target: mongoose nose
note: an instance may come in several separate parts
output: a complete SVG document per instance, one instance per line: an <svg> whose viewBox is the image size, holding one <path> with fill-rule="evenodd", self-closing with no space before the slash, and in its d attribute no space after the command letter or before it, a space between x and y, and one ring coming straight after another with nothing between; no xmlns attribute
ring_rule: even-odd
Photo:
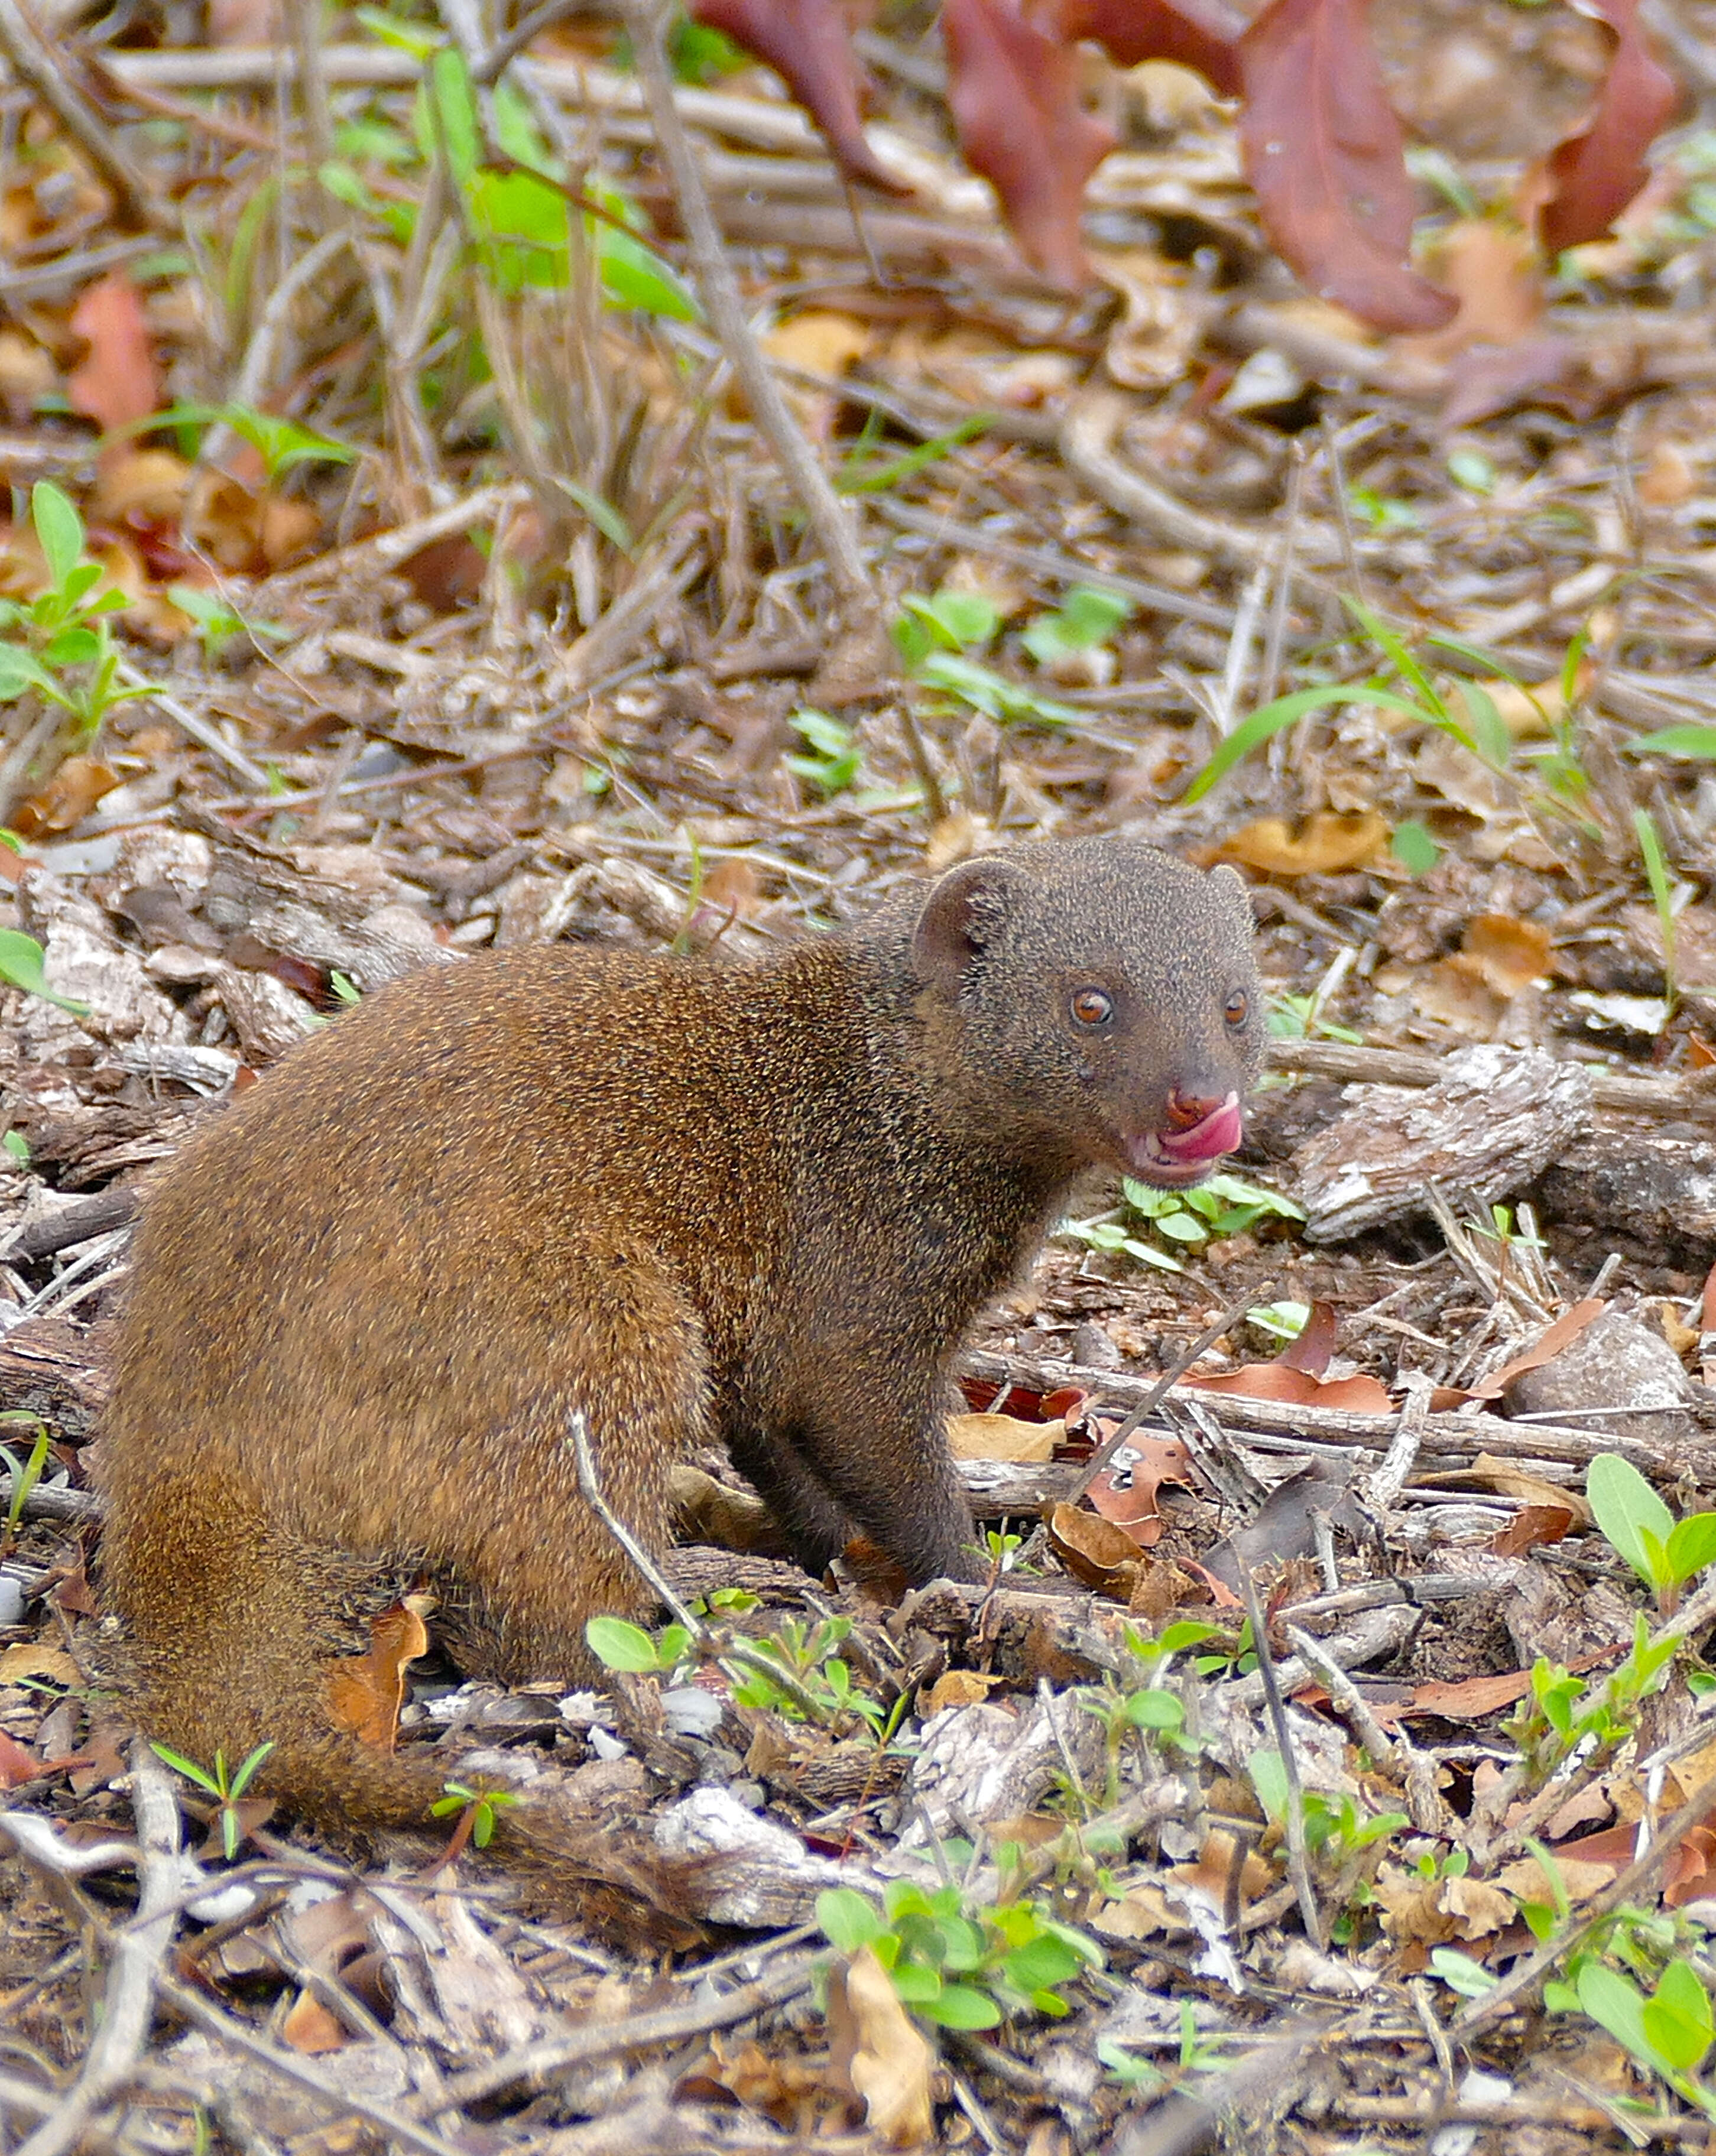
<svg viewBox="0 0 1716 2156"><path fill-rule="evenodd" d="M1225 1105L1224 1098L1187 1096L1176 1088L1169 1092L1168 1102L1168 1124L1174 1132L1185 1132L1200 1123Z"/></svg>

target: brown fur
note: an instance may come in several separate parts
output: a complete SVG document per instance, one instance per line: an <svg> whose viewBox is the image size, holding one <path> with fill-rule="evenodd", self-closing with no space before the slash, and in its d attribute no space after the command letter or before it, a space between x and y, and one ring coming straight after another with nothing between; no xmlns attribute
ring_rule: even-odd
<svg viewBox="0 0 1716 2156"><path fill-rule="evenodd" d="M722 1438L815 1572L861 1527L917 1579L972 1571L969 1521L940 1424L948 1363L974 1312L1016 1271L1080 1169L1124 1161L1125 1137L1169 1127L1171 1097L1241 1091L1255 1073L1261 1024L1243 889L1128 842L1099 839L984 860L896 899L857 930L804 942L744 968L561 946L517 949L403 979L309 1043L187 1147L152 1197L138 1239L107 1439L105 1589L134 1641L147 1728L202 1760L275 1743L261 1784L329 1829L420 1823L440 1784L434 1771L366 1749L329 1726L318 1660L335 1651L334 1584L352 1561L420 1564L446 1589L464 1665L503 1680L592 1676L583 1626L594 1612L647 1614L647 1594L578 1492L567 1419L587 1414L605 1496L648 1545L666 1542L668 1469L690 1445ZM1074 1037L1068 993L1093 978L1116 995L1116 1023L1100 1044Z"/></svg>

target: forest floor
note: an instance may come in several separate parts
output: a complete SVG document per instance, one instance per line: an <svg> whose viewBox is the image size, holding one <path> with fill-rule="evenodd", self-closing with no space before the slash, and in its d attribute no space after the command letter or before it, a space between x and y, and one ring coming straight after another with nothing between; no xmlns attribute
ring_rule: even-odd
<svg viewBox="0 0 1716 2156"><path fill-rule="evenodd" d="M1228 107L1174 67L1110 71L1095 90L1122 140L1087 192L1091 282L1071 300L1032 277L950 146L938 40L909 8L860 38L902 197L850 192L776 78L682 32L678 108L762 354L834 495L850 562L833 561L691 300L682 226L617 28L591 14L551 23L490 100L444 63L484 49L475 10L363 10L298 60L258 0L142 1L35 49L12 0L0 8L0 468L13 492L0 539L0 2148L542 2154L901 2147L1159 2156L1245 2135L1310 2156L1708 2143L1716 1851L1715 1597L1716 1277L1716 4L1665 8L1693 95L1620 234L1544 264L1508 211L1518 183L1587 107L1607 33L1570 8L1469 0L1376 12L1390 95L1419 136L1424 261L1461 302L1449 328L1387 336L1302 291L1261 234ZM712 1855L681 1907L582 1927L521 1915L475 1799L442 1823L455 1843L347 1856L156 1758L104 1681L94 1440L136 1197L195 1123L344 1007L413 966L550 937L745 957L862 912L896 884L999 844L1109 831L1239 866L1253 891L1273 1062L1232 1172L1188 1197L1094 1186L962 1355L956 1444L992 1565L981 1590L797 1573L722 1458L691 1462L671 1578L701 1635L609 1629L609 1691L499 1690L378 1637L372 1662L408 1746L467 1788L526 1786L670 1852ZM522 167L552 160L594 213L577 223Z"/></svg>

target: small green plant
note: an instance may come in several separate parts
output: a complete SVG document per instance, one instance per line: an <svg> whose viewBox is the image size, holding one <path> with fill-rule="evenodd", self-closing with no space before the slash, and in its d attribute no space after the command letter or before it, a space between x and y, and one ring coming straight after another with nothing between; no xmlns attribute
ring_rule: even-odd
<svg viewBox="0 0 1716 2156"><path fill-rule="evenodd" d="M784 757L787 767L827 797L837 794L855 785L862 770L862 752L853 729L821 710L804 706L791 715L788 722L805 745L803 751Z"/></svg>
<svg viewBox="0 0 1716 2156"><path fill-rule="evenodd" d="M879 434L879 416L872 412L835 476L835 484L842 492L868 493L886 491L917 475L959 447L983 434L994 424L993 415L981 413L969 415L948 432L920 443L897 457L879 459L869 454Z"/></svg>
<svg viewBox="0 0 1716 2156"><path fill-rule="evenodd" d="M1071 657L1102 647L1126 623L1133 610L1132 601L1118 594L1092 586L1075 586L1069 590L1059 610L1036 617L1021 634L1020 641L1026 652L1043 667L1051 667Z"/></svg>
<svg viewBox="0 0 1716 2156"><path fill-rule="evenodd" d="M217 1749L212 1770L157 1742L150 1748L167 1764L216 1801L223 1850L229 1862L234 1860L246 1833L238 1806L255 1774L275 1746L270 1740L254 1748L230 1775L223 1753Z"/></svg>
<svg viewBox="0 0 1716 2156"><path fill-rule="evenodd" d="M1571 1752L1602 1753L1629 1740L1634 1735L1638 1702L1661 1688L1676 1651L1676 1640L1652 1640L1643 1612L1636 1613L1634 1648L1602 1683L1589 1685L1562 1666L1540 1656L1533 1667L1530 1691L1503 1728L1517 1744L1532 1780L1540 1784Z"/></svg>
<svg viewBox="0 0 1716 2156"><path fill-rule="evenodd" d="M1080 715L1070 706L1049 700L1032 687L1012 680L970 655L990 644L1000 628L1000 614L992 601L982 593L943 588L930 598L907 593L892 625L892 637L907 675L916 685L934 690L1000 723L1028 722L1056 727L1075 721Z"/></svg>
<svg viewBox="0 0 1716 2156"><path fill-rule="evenodd" d="M0 1424L22 1424L33 1428L36 1434L28 1455L22 1463L10 1449L0 1445L0 1460L10 1479L10 1491L5 1522L5 1537L8 1544L18 1529L28 1497L39 1484L49 1455L50 1435L47 1426L39 1418L23 1409L0 1414Z"/></svg>
<svg viewBox="0 0 1716 2156"><path fill-rule="evenodd" d="M792 1618L784 1619L776 1632L752 1640L744 1681L734 1686L733 1699L738 1706L770 1711L792 1721L805 1719L804 1700L808 1700L821 1717L831 1721L853 1714L879 1738L891 1738L903 1712L907 1695L902 1694L891 1712L855 1683L850 1665L835 1652L852 1632L851 1620L842 1616L822 1620L813 1625ZM776 1663L791 1683L783 1686L767 1665Z"/></svg>
<svg viewBox="0 0 1716 2156"><path fill-rule="evenodd" d="M1620 1455L1604 1454L1592 1461L1586 1473L1586 1495L1600 1532L1652 1590L1664 1613L1672 1610L1682 1585L1716 1559L1716 1512L1697 1512L1676 1522L1662 1500L1637 1469Z"/></svg>
<svg viewBox="0 0 1716 2156"><path fill-rule="evenodd" d="M1215 2070L1225 2064L1227 2039L1220 2035L1206 2036L1198 2029L1193 2001L1182 1999L1179 2007L1180 2028L1178 2059L1181 2078ZM1127 2091L1148 2095L1165 2086L1167 2077L1152 2063L1138 2056L1121 2041L1102 2037L1097 2041L1097 2056L1112 2079Z"/></svg>
<svg viewBox="0 0 1716 2156"><path fill-rule="evenodd" d="M152 685L123 685L116 680L121 656L113 644L109 617L124 608L126 598L116 589L97 590L105 573L100 563L84 558L85 530L70 499L49 482L41 481L32 490L30 517L49 579L48 588L28 604L0 598L0 704L33 696L68 713L75 740L92 740L108 712L121 702L152 692Z"/></svg>
<svg viewBox="0 0 1716 2156"><path fill-rule="evenodd" d="M1660 2076L1677 2095L1710 2118L1716 2118L1716 2096L1696 2077L1716 2038L1709 1994L1695 1957L1703 1943L1702 1931L1688 1923L1686 1915L1622 1907L1608 1917L1578 1944L1564 1979L1553 1979L1544 1985L1544 2005L1552 2013L1582 2011L1614 2037L1644 2069Z"/></svg>
<svg viewBox="0 0 1716 2156"><path fill-rule="evenodd" d="M1424 520L1415 505L1404 499L1385 495L1374 490L1360 486L1349 488L1348 497L1351 508L1359 520L1377 536L1390 536L1421 529Z"/></svg>
<svg viewBox="0 0 1716 2156"><path fill-rule="evenodd" d="M288 641L294 633L279 624L248 619L220 594L180 583L168 586L167 598L194 624L205 656L211 665L218 665L234 642Z"/></svg>
<svg viewBox="0 0 1716 2156"><path fill-rule="evenodd" d="M460 1852L467 1840L480 1850L487 1847L494 1836L500 1811L516 1805L520 1800L515 1793L501 1789L476 1789L451 1779L443 1784L444 1794L430 1805L431 1815L440 1818L459 1814L458 1826L439 1861L449 1862Z"/></svg>
<svg viewBox="0 0 1716 2156"><path fill-rule="evenodd" d="M994 2027L1008 2017L1030 2012L1060 2018L1071 2010L1061 1989L1087 1969L1102 1967L1102 1951L1082 1933L1053 1919L1037 1900L969 1903L958 1886L949 1883L931 1893L905 1879L888 1882L881 1910L865 1895L848 1887L825 1891L816 1900L816 1920L835 1951L850 1955L869 1946L888 1971L902 2003L924 2020L943 2026L974 2030Z"/></svg>
<svg viewBox="0 0 1716 2156"><path fill-rule="evenodd" d="M1270 1036L1282 1039L1324 1039L1362 1045L1362 1033L1321 1016L1322 997L1314 993L1283 993L1272 1000L1265 1022Z"/></svg>
<svg viewBox="0 0 1716 2156"><path fill-rule="evenodd" d="M239 403L213 404L178 403L152 415L131 432L156 432L168 428L193 430L215 425L224 426L256 451L264 465L266 484L272 489L296 466L309 463L351 464L357 454L350 447L290 418ZM186 612L193 612L175 593L170 595Z"/></svg>
<svg viewBox="0 0 1716 2156"><path fill-rule="evenodd" d="M62 995L49 984L44 972L44 953L41 945L23 931L0 928L0 979L54 1004L79 1017L87 1014L89 1005ZM28 1147L23 1158L28 1158Z"/></svg>
<svg viewBox="0 0 1716 2156"><path fill-rule="evenodd" d="M1677 896L1675 880L1669 869L1654 819L1646 808L1637 808L1632 812L1633 824L1657 915L1663 954L1663 967L1667 1015L1672 1017L1680 998L1676 960L1676 914Z"/></svg>
<svg viewBox="0 0 1716 2156"><path fill-rule="evenodd" d="M1110 1680L1102 1687L1081 1687L1076 1695L1080 1705L1102 1723L1105 1750L1104 1810L1112 1809L1120 1799L1123 1758L1128 1737L1159 1746L1167 1753L1196 1757L1200 1748L1200 1739L1186 1735L1186 1706L1176 1692L1151 1685L1128 1691Z"/></svg>
<svg viewBox="0 0 1716 2156"><path fill-rule="evenodd" d="M1164 1270L1182 1271L1181 1263L1159 1245L1141 1240L1142 1228L1180 1248L1199 1252L1209 1241L1244 1233L1264 1218L1303 1221L1304 1211L1290 1199L1229 1174L1215 1174L1201 1184L1181 1191L1164 1191L1127 1178L1122 1181L1123 1207L1091 1219L1064 1222L1056 1233L1104 1253L1122 1253Z"/></svg>
<svg viewBox="0 0 1716 2156"><path fill-rule="evenodd" d="M684 1625L670 1624L655 1635L626 1620L603 1614L586 1620L586 1642L604 1667L619 1673L674 1676L690 1661L693 1636Z"/></svg>
<svg viewBox="0 0 1716 2156"><path fill-rule="evenodd" d="M0 1146L11 1158L20 1166L28 1166L32 1158L28 1140L22 1131L11 1128L0 1137Z"/></svg>
<svg viewBox="0 0 1716 2156"><path fill-rule="evenodd" d="M1234 1674L1249 1675L1257 1667L1249 1619L1242 1620L1236 1632L1202 1620L1178 1620L1154 1640L1147 1639L1129 1625L1124 1627L1123 1635L1128 1650L1160 1681L1170 1658L1200 1648L1206 1651L1194 1654L1193 1667L1200 1676Z"/></svg>

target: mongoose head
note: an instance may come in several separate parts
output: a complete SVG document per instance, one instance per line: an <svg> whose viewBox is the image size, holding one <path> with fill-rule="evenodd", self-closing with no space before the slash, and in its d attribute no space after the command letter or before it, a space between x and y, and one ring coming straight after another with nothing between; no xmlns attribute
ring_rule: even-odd
<svg viewBox="0 0 1716 2156"><path fill-rule="evenodd" d="M1003 1126L1037 1139L1051 1156L1108 1165L1164 1188L1194 1185L1242 1140L1242 1102L1260 1068L1265 1019L1252 947L1252 917L1244 882L1230 867L1205 874L1142 842L1095 838L969 860L942 876L923 901L912 940L913 968L929 994L931 1022L958 1028L961 1079Z"/></svg>

